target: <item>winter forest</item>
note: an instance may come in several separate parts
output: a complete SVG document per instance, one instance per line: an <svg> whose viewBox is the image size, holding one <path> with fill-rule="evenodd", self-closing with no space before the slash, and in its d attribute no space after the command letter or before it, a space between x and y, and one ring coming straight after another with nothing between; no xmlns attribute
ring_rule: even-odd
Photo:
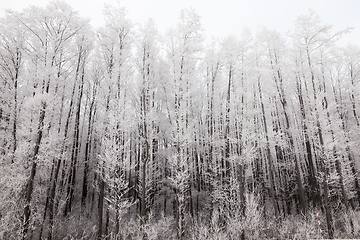
<svg viewBox="0 0 360 240"><path fill-rule="evenodd" d="M239 36L232 35L221 39L205 39L200 17L192 8L180 11L177 25L163 34L158 33L154 20L135 25L128 17L126 9L118 6L104 5L104 26L96 28L63 1L53 1L45 7L29 7L19 12L8 10L0 23L0 239L270 239L349 238L360 238L360 182L360 48L356 46L340 46L337 41L345 34L351 34L351 28L335 31L312 11L294 18L294 30L285 35L262 27L256 32L244 29Z"/></svg>

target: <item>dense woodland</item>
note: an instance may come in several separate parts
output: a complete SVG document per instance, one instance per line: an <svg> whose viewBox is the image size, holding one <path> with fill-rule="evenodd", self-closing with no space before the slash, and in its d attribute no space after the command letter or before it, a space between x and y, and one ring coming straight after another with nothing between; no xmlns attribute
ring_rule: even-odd
<svg viewBox="0 0 360 240"><path fill-rule="evenodd" d="M359 184L360 154L360 48L356 46L341 46L336 42L345 34L351 34L351 29L335 31L311 11L294 19L294 30L285 36L263 27L254 34L245 28L239 36L234 35L221 39L205 39L200 17L191 8L180 11L178 24L161 35L152 20L139 24L130 22L125 8L108 5L104 7L104 25L96 29L67 4L56 0L45 7L29 7L20 12L8 11L0 21L0 237L4 239L293 239L320 238L319 221L325 238L360 238L360 188Z"/></svg>

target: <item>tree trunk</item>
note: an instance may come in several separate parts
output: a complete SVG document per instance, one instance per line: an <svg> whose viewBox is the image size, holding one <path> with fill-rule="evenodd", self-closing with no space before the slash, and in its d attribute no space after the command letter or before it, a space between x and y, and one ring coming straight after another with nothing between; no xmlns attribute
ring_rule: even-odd
<svg viewBox="0 0 360 240"><path fill-rule="evenodd" d="M283 82L282 72L280 68L276 71L272 61L271 60L272 69L274 72L274 78L278 94L282 108L285 119L285 136L288 141L289 149L285 150L290 159L291 160L295 160L296 181L297 183L299 200L302 211L305 216L307 211L307 206L305 201L305 197L304 188L302 183L298 157L295 153L295 146L293 137L290 130L290 122L288 110L288 106L287 101L285 97L285 92ZM275 64L279 64L279 61L276 54L274 54L274 60ZM270 48L269 51L270 53Z"/></svg>
<svg viewBox="0 0 360 240"><path fill-rule="evenodd" d="M271 152L268 132L264 106L263 101L262 92L260 84L260 77L258 77L258 86L260 101L262 115L262 119L264 126L265 135L266 139L266 155L268 163L269 170L270 188L270 192L273 205L275 214L275 218L278 219L279 215L278 205L277 205L275 189L273 173L273 164Z"/></svg>
<svg viewBox="0 0 360 240"><path fill-rule="evenodd" d="M225 123L225 137L224 135L225 141L225 169L222 170L226 173L224 175L225 183L227 186L230 182L230 133L230 114L231 92L232 72L232 65L230 65L228 74L228 78L226 104Z"/></svg>
<svg viewBox="0 0 360 240"><path fill-rule="evenodd" d="M306 50L309 68L310 68L311 77L311 81L313 90L314 103L315 105L314 110L316 117L316 121L317 133L319 138L320 146L321 144L320 161L320 165L322 166L323 178L324 196L324 200L326 215L327 225L329 237L332 240L334 231L333 226L331 212L330 207L328 203L328 197L329 193L328 186L328 182L327 178L329 174L329 170L327 166L326 167L325 156L326 158L324 147L324 142L322 132L322 130L319 118L319 114L317 106L317 90L315 84L315 78L311 63L310 55L308 47L307 46Z"/></svg>
<svg viewBox="0 0 360 240"><path fill-rule="evenodd" d="M13 143L12 152L13 155L12 160L12 164L17 147L17 122L18 102L18 77L19 77L21 53L17 49L16 57L17 55L15 67L14 86L14 96L13 119L12 135L13 139Z"/></svg>
<svg viewBox="0 0 360 240"><path fill-rule="evenodd" d="M70 170L68 182L67 196L66 200L65 215L66 215L71 212L71 209L73 202L75 188L76 174L76 169L77 161L79 150L80 120L81 104L83 93L84 82L85 72L85 59L82 59L83 55L82 48L80 48L78 63L78 69L77 74L81 72L78 71L81 70L82 71L81 76L81 82L79 88L79 94L77 102L77 106L75 114L75 124L74 122L75 133L73 139L73 146L72 150ZM83 64L81 69L80 66L81 60L83 60Z"/></svg>
<svg viewBox="0 0 360 240"><path fill-rule="evenodd" d="M100 182L100 190L99 195L98 212L98 231L97 236L99 240L103 239L102 238L102 234L103 222L102 224L103 218L103 211L104 197L104 193L105 185L104 181L101 176L99 180Z"/></svg>
<svg viewBox="0 0 360 240"><path fill-rule="evenodd" d="M356 169L355 168L355 161L352 157L350 152L350 148L349 147L347 148L348 152L349 160L351 163L352 172L354 176L355 182L355 188L357 192L357 198L359 206L360 206L360 186L358 178L358 173ZM354 116L356 123L357 126L360 127L360 123L359 118L356 111L356 102L355 97L353 91L352 91L348 94L350 94L350 100L351 98L353 116ZM355 88L355 78L353 66L351 63L350 70L350 75L352 87Z"/></svg>
<svg viewBox="0 0 360 240"><path fill-rule="evenodd" d="M144 219L146 215L146 161L147 160L143 159L142 168L142 187L141 204L141 213L140 211L141 222L142 226L145 222L145 219Z"/></svg>
<svg viewBox="0 0 360 240"><path fill-rule="evenodd" d="M74 83L71 98L69 111L67 116L66 123L64 127L64 141L62 142L61 153L60 151L60 156L56 161L53 178L51 182L51 187L49 197L49 208L48 206L49 212L49 231L48 240L52 239L52 234L54 221L53 221L55 214L55 209L56 209L58 205L57 200L55 203L56 189L57 185L58 177L60 171L63 155L66 150L65 142L67 139L69 124L71 116L73 105L73 101L75 93L76 80ZM62 113L64 103L65 93L65 86L64 84L64 89L62 97L61 110ZM60 133L61 129L60 130L61 120L60 118L59 123L58 133ZM63 179L65 176L65 174L63 174L62 179L60 183L60 186L62 186ZM65 169L63 169L64 173Z"/></svg>
<svg viewBox="0 0 360 240"><path fill-rule="evenodd" d="M308 174L309 183L311 190L311 192L313 207L315 207L319 205L317 204L321 205L320 194L319 192L317 180L315 175L315 171L313 159L313 154L312 154L310 141L308 133L308 128L306 122L306 116L304 103L300 77L298 74L296 83L297 87L297 93L299 101L301 114L302 118L302 124L305 141L306 159L307 157L308 164L309 176Z"/></svg>
<svg viewBox="0 0 360 240"><path fill-rule="evenodd" d="M88 180L89 162L91 151L91 145L92 141L91 141L93 130L93 120L95 113L95 101L97 93L98 82L99 81L95 80L93 88L92 96L92 100L90 104L90 108L89 112L88 123L87 135L86 139L85 150L83 179L82 190L82 194L81 203L83 207L85 206L85 202L88 194Z"/></svg>
<svg viewBox="0 0 360 240"><path fill-rule="evenodd" d="M43 101L41 104L40 116L39 117L38 126L35 144L34 150L32 158L32 163L31 167L30 176L27 183L24 212L24 219L23 238L25 239L27 235L29 226L30 216L31 212L30 207L30 203L32 195L34 182L35 174L36 174L37 158L43 134L43 130L45 114L46 106L46 102Z"/></svg>

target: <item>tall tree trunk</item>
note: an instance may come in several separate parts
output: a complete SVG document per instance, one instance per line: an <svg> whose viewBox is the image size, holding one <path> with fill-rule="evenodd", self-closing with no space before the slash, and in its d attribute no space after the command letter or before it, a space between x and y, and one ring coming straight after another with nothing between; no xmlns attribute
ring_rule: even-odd
<svg viewBox="0 0 360 240"><path fill-rule="evenodd" d="M278 205L277 205L275 189L273 173L273 164L272 157L270 149L270 145L268 132L264 105L263 100L262 91L260 83L260 77L258 77L258 86L260 101L261 110L262 114L262 119L264 126L265 135L266 139L266 155L268 163L269 170L270 188L270 192L273 205L275 214L275 218L278 219L279 215Z"/></svg>
<svg viewBox="0 0 360 240"><path fill-rule="evenodd" d="M142 170L142 183L141 204L141 210L140 214L141 220L141 224L143 224L145 223L146 209L146 169L148 157L148 153L144 153L148 150L148 146L145 142L145 145L143 151Z"/></svg>
<svg viewBox="0 0 360 240"><path fill-rule="evenodd" d="M77 73L81 73L81 82L79 88L79 94L77 102L77 105L75 113L75 120L74 127L75 131L73 139L73 145L71 159L70 171L69 175L66 201L65 214L66 215L71 212L73 201L75 188L76 174L76 169L77 161L79 150L80 120L81 104L82 100L84 83L85 71L85 59L82 59L83 56L82 48L81 46L79 54ZM82 66L80 66L82 60L83 60Z"/></svg>
<svg viewBox="0 0 360 240"><path fill-rule="evenodd" d="M36 172L37 160L38 155L43 134L44 122L46 111L47 104L46 101L42 100L41 103L39 118L37 128L36 138L35 142L34 151L32 157L32 161L30 174L27 185L26 190L25 202L24 213L23 218L24 216L23 237L24 238L27 236L30 218L31 211L30 208L30 203L34 185L33 187ZM50 81L50 75L48 75L48 79L47 80L43 79L42 91L45 95L49 93ZM52 67L54 62L52 62L51 65ZM46 67L46 62L45 65Z"/></svg>
<svg viewBox="0 0 360 240"><path fill-rule="evenodd" d="M88 121L87 138L86 136L85 153L83 179L82 190L82 194L81 203L83 207L85 206L85 202L88 194L88 181L89 163L91 152L91 145L92 141L91 141L93 130L93 118L95 118L95 100L96 98L99 81L96 79L94 83L92 94L92 99L90 105Z"/></svg>
<svg viewBox="0 0 360 240"><path fill-rule="evenodd" d="M359 118L356 111L356 103L355 96L353 90L349 92L351 100L352 106L352 110L356 123L359 128L360 124ZM350 66L350 77L352 88L356 88L355 81L356 74L354 74L354 71L352 63Z"/></svg>
<svg viewBox="0 0 360 240"><path fill-rule="evenodd" d="M355 180L355 186L357 193L358 203L360 207L360 186L358 178L358 172L355 167L355 160L351 155L349 148L348 149L348 153L349 159L351 163L352 172L354 176ZM356 107L356 103L355 96L353 90L352 90L349 94L350 94L350 100L351 98L353 116L354 116L356 123L357 126L360 127L360 123L359 118L357 114ZM353 89L356 87L355 82L356 73L355 75L354 72L354 68L352 63L350 66L350 78L352 86Z"/></svg>
<svg viewBox="0 0 360 240"><path fill-rule="evenodd" d="M232 73L233 75L232 69L232 65L230 65L228 74L228 78L226 102L225 124L225 137L224 135L225 141L225 169L223 169L224 173L225 184L228 185L230 182L230 114L231 106L230 108L231 98L231 93Z"/></svg>
<svg viewBox="0 0 360 240"><path fill-rule="evenodd" d="M306 156L308 163L308 168L309 172L308 179L311 190L311 195L313 207L315 207L319 205L321 205L321 201L320 196L317 180L315 174L313 155L311 148L310 137L309 139L308 129L306 121L306 115L302 89L301 84L301 78L298 72L297 74L296 81L297 92L300 108L302 119L301 118L302 124L302 128L305 140L305 144Z"/></svg>
<svg viewBox="0 0 360 240"><path fill-rule="evenodd" d="M104 198L104 194L105 184L103 178L103 176L102 176L99 178L100 184L99 201L98 204L98 227L97 238L100 240L104 238L102 238L103 218L103 212ZM100 170L103 171L103 170L104 169Z"/></svg>
<svg viewBox="0 0 360 240"><path fill-rule="evenodd" d="M24 214L24 218L23 237L25 239L27 235L29 226L30 216L31 212L30 207L30 203L32 195L34 182L35 174L36 174L37 158L39 151L40 146L43 135L44 120L46 111L46 102L42 101L41 106L40 115L39 117L37 131L35 145L32 157L32 161L30 175L27 184L25 200Z"/></svg>
<svg viewBox="0 0 360 240"><path fill-rule="evenodd" d="M73 138L73 146L71 156L71 160L69 177L68 182L68 187L66 196L66 200L65 215L71 212L71 208L73 203L75 187L76 175L76 169L77 159L79 151L79 146L80 124L80 120L81 102L83 93L84 83L84 79L85 71L84 67L83 67L79 92L79 94L76 111L75 114L75 134Z"/></svg>
<svg viewBox="0 0 360 240"><path fill-rule="evenodd" d="M104 167L105 164L102 160L99 164L99 170L100 174L98 175L94 175L98 177L99 189L98 209L98 227L97 236L98 240L104 239L102 238L103 232L102 233L103 225L103 210L104 206L105 190L105 179L104 181L105 176ZM110 96L112 91L111 90L110 86L109 85L108 95L106 101L106 105L105 116L107 116L109 112L110 106ZM109 131L107 127L105 129L105 135Z"/></svg>
<svg viewBox="0 0 360 240"><path fill-rule="evenodd" d="M328 181L327 179L329 174L329 170L327 166L326 165L325 156L326 158L324 147L324 142L323 137L322 130L319 118L319 114L317 106L317 92L314 73L312 67L309 49L307 46L306 51L307 57L309 69L310 69L311 76L311 80L313 91L314 105L315 103L314 110L316 117L316 123L317 133L318 135L321 148L320 157L320 164L322 169L323 175L324 198L325 209L326 213L327 226L328 230L329 238L332 239L334 231L333 226L331 212L330 207L328 201L329 190L328 187Z"/></svg>
<svg viewBox="0 0 360 240"><path fill-rule="evenodd" d="M13 156L11 162L12 160L12 164L15 156L14 157L17 147L17 126L18 98L18 81L20 69L21 59L21 54L20 49L17 48L16 51L16 58L14 62L15 74L13 81L14 81L14 99L13 114L13 118L12 135L13 141L12 152Z"/></svg>
<svg viewBox="0 0 360 240"><path fill-rule="evenodd" d="M70 103L69 111L67 116L66 121L64 128L64 139L62 142L61 150L59 156L60 154L60 157L56 159L54 174L51 183L49 197L49 208L48 206L49 212L49 229L48 240L52 239L53 224L54 224L55 209L57 209L58 203L59 198L55 202L56 190L57 184L62 161L63 155L66 150L67 147L65 146L67 138L70 120L73 107L73 101L75 93L76 85L76 81L74 81ZM63 93L61 103L61 112L63 111L63 107L65 100L65 84L64 86ZM61 123L61 117L59 120L59 124L58 133L60 133L61 129L60 127ZM62 183L65 176L65 174L64 173L60 182L60 186L62 187ZM65 173L65 165L62 171Z"/></svg>
<svg viewBox="0 0 360 240"><path fill-rule="evenodd" d="M285 93L283 81L283 75L280 67L276 70L273 62L271 59L271 67L274 72L274 76L273 78L275 82L279 98L282 108L285 119L285 136L289 145L289 149L285 150L290 159L295 161L296 181L297 183L299 200L302 211L305 216L307 211L307 206L305 201L305 197L304 188L302 183L299 162L297 155L295 153L295 146L293 137L290 130L290 125L289 112L287 100L285 96ZM274 48L274 61L277 66L279 63L278 56ZM271 52L269 48L270 57L271 56Z"/></svg>
<svg viewBox="0 0 360 240"><path fill-rule="evenodd" d="M141 68L142 76L142 85L140 99L140 112L141 118L140 129L140 138L142 150L141 165L141 207L140 211L141 225L145 224L145 220L147 209L146 194L148 189L147 188L147 165L150 158L150 140L148 134L148 130L150 127L148 121L148 115L150 108L150 98L149 94L150 80L150 65L149 61L150 55L149 55L147 43L144 43L142 57L142 70Z"/></svg>
<svg viewBox="0 0 360 240"><path fill-rule="evenodd" d="M217 176L216 169L217 167L214 156L215 140L214 134L215 134L214 116L215 112L214 108L215 102L215 83L218 73L220 69L220 63L221 62L217 61L215 66L211 65L207 70L208 79L211 78L207 85L208 90L210 90L208 98L208 136L209 141L208 142L208 165L210 176L209 182L210 188L210 195L211 199L210 204L210 218L212 217L214 208L214 204L215 200L213 196L213 192L216 186L216 174Z"/></svg>

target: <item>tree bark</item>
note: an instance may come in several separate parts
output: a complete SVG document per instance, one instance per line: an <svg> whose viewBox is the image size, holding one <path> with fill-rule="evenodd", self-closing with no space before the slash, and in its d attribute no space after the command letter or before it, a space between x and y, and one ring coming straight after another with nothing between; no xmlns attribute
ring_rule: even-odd
<svg viewBox="0 0 360 240"><path fill-rule="evenodd" d="M104 197L104 193L105 185L104 181L101 176L99 180L100 182L100 190L99 195L98 212L98 229L97 238L100 240L102 239L103 217L103 213Z"/></svg>
<svg viewBox="0 0 360 240"><path fill-rule="evenodd" d="M329 170L327 166L326 167L325 156L326 158L324 147L324 142L323 137L322 130L319 118L319 114L317 104L317 92L314 73L312 67L310 55L308 47L307 46L306 51L308 61L308 65L310 70L311 76L311 80L313 91L314 105L315 103L314 110L316 117L316 126L320 144L321 145L320 160L320 164L322 168L323 176L324 197L324 201L326 214L327 225L329 237L332 240L334 231L331 213L330 207L328 203L328 197L329 193L328 186L328 182L327 178L329 174Z"/></svg>
<svg viewBox="0 0 360 240"><path fill-rule="evenodd" d="M233 69L232 65L229 66L228 78L226 103L225 124L225 137L224 135L225 141L225 169L223 169L224 173L225 173L223 177L224 177L225 183L227 186L230 182L230 132L230 113L231 109L230 105L231 101L231 88Z"/></svg>
<svg viewBox="0 0 360 240"><path fill-rule="evenodd" d="M13 117L13 125L12 129L13 143L12 152L13 156L12 158L12 162L13 164L14 157L17 147L17 126L18 98L18 81L20 69L21 59L21 53L19 48L16 48L16 57L13 63L14 65L15 75L13 80L14 82L14 98Z"/></svg>
<svg viewBox="0 0 360 240"><path fill-rule="evenodd" d="M273 78L275 82L279 98L282 108L285 119L285 134L287 141L288 139L289 148L286 150L287 154L291 160L295 160L296 181L297 183L299 200L302 211L305 216L307 211L307 206L305 201L305 197L304 188L302 183L299 162L297 155L295 153L295 146L293 137L290 130L290 121L289 117L287 100L285 96L285 92L283 82L283 76L281 68L275 69L274 63L278 66L279 62L278 57L274 48L274 62L271 59L271 67L274 72L274 76ZM271 56L271 51L269 48L270 58Z"/></svg>
<svg viewBox="0 0 360 240"><path fill-rule="evenodd" d="M261 110L262 114L262 119L264 126L265 135L266 139L266 155L268 163L269 170L270 188L270 192L275 214L275 218L278 219L279 215L278 205L277 205L275 189L273 173L273 164L271 152L268 132L264 106L262 92L260 82L260 77L258 77L258 83L257 81L258 86L260 101Z"/></svg>
<svg viewBox="0 0 360 240"><path fill-rule="evenodd" d="M300 106L300 108L302 119L301 118L302 124L302 128L305 140L305 144L306 156L308 163L308 167L309 173L308 177L309 183L311 190L311 194L313 206L314 207L321 205L320 194L319 192L317 180L315 175L315 171L312 151L311 148L310 137L309 139L308 129L306 121L306 116L305 107L304 103L300 77L298 72L296 84L297 86L297 93Z"/></svg>
<svg viewBox="0 0 360 240"><path fill-rule="evenodd" d="M81 203L83 207L85 206L85 202L88 194L88 181L89 163L91 151L91 145L92 141L91 140L93 132L93 120L95 113L95 101L97 93L98 84L99 84L98 80L96 79L94 83L92 94L92 99L90 105L88 121L88 125L86 141L85 147L84 166L83 179L82 190L82 194Z"/></svg>
<svg viewBox="0 0 360 240"><path fill-rule="evenodd" d="M73 139L73 146L72 150L70 170L68 182L67 194L65 211L65 215L71 212L73 201L75 188L76 174L76 170L77 161L79 150L80 120L81 104L83 93L84 82L85 72L85 57L83 60L83 50L80 46L79 56L78 60L77 75L81 73L81 82L79 88L79 94L77 102L77 106L75 114L75 121L74 125L75 133ZM82 66L79 65L82 63Z"/></svg>
<svg viewBox="0 0 360 240"><path fill-rule="evenodd" d="M25 200L24 215L24 219L23 238L25 239L27 235L29 226L30 216L31 212L30 208L30 204L33 190L34 180L36 172L37 160L37 158L43 134L44 121L46 108L46 103L43 101L41 104L40 116L39 117L37 133L36 138L35 145L32 157L32 161L30 175L27 184Z"/></svg>

